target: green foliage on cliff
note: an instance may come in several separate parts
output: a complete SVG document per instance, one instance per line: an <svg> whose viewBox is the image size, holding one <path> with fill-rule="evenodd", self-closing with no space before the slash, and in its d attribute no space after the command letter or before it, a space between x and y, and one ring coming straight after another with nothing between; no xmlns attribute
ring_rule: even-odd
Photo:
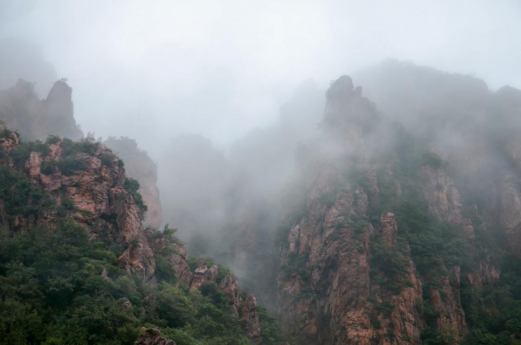
<svg viewBox="0 0 521 345"><path fill-rule="evenodd" d="M460 300L469 330L463 345L521 344L521 258L505 253L501 248L501 229L485 229L473 205L480 205L481 196L469 193L473 198L465 201L465 217L472 220L476 239L469 238L464 232L463 226L442 221L430 214L420 189L421 179L421 167L427 165L435 169L449 169L438 156L421 149L421 145L413 145L410 138L403 137L398 143L403 142L398 151L397 163L390 179L382 170L378 172L378 184L380 192L380 203L374 211L374 220L381 211L391 211L395 214L401 240L409 244L411 251L411 257L415 263L423 285L424 298L420 305L419 311L426 323L426 327L422 333L423 344L436 345L455 344L457 335L453 329L437 327L437 319L440 315L430 303L431 289L438 290L443 301L449 296L440 288L446 278L452 279L450 272L455 267L461 270ZM471 284L466 277L479 271L479 260L489 260L492 265L499 266L501 273L499 280L491 284L484 282L482 289ZM395 180L400 184L400 196L398 196ZM456 304L459 297L456 293ZM392 273L395 269L387 269Z"/></svg>
<svg viewBox="0 0 521 345"><path fill-rule="evenodd" d="M67 157L80 153L84 153L90 155L95 155L98 149L99 145L100 144L90 139L83 139L79 141L73 141L65 137L61 142L62 151L64 156Z"/></svg>
<svg viewBox="0 0 521 345"><path fill-rule="evenodd" d="M172 285L175 280L164 277L156 288L146 284L136 275L130 276L123 270L117 267L117 259L109 244L99 240L90 240L86 230L71 221L64 221L54 229L44 228L28 229L22 233L15 234L5 231L0 232L0 344L134 344L142 326L159 326L165 336L174 340L181 345L200 345L251 344L242 331L240 319L232 314L231 307L223 293L214 283L207 283L198 291L190 292L186 289ZM261 320L266 326L265 338L274 340L265 344L280 344L282 340L276 321L267 314L261 314ZM105 269L108 277L101 276Z"/></svg>
<svg viewBox="0 0 521 345"><path fill-rule="evenodd" d="M175 270L167 260L168 250L154 252L158 285L154 286L143 281L137 274L130 275L118 266L118 258L122 253L122 249L95 227L87 229L66 218L73 210L78 211L73 201L62 194L53 199L23 173L5 166L0 167L0 345L23 344L111 344L133 344L139 335L141 327L159 326L164 334L181 345L246 345L251 343L244 334L239 316L235 316L225 296L214 284L205 284L202 289L191 292L184 286L176 286ZM78 170L77 153L94 154L98 149L98 144L87 141L76 143L63 139L64 159L41 166L48 175L58 168L66 175ZM10 154L20 168L33 152L47 153L48 143L24 143ZM124 185L142 208L146 209L138 192L139 183L128 179ZM57 221L48 227L36 227L38 215L51 214ZM167 227L155 237L173 242L175 230ZM267 330L274 330L278 327L273 319L267 318ZM56 207L55 198L61 200ZM60 141L54 136L51 141ZM64 192L61 188L56 193Z"/></svg>
<svg viewBox="0 0 521 345"><path fill-rule="evenodd" d="M56 166L60 169L63 175L69 176L73 175L78 171L86 170L86 164L82 160L75 158L64 158L56 162Z"/></svg>
<svg viewBox="0 0 521 345"><path fill-rule="evenodd" d="M47 155L50 151L48 145L39 141L31 141L29 142L20 142L18 146L10 152L10 155L13 159L16 165L20 165L26 161L30 156L32 152L40 152L43 156Z"/></svg>
<svg viewBox="0 0 521 345"><path fill-rule="evenodd" d="M136 203L139 207L144 214L148 209L139 191L140 186L138 181L134 179L130 178L126 178L124 185L124 189L128 192L133 196Z"/></svg>
<svg viewBox="0 0 521 345"><path fill-rule="evenodd" d="M409 259L400 250L398 246L394 246L382 241L381 237L378 237L370 243L371 259L370 265L371 269L371 277L375 283L390 290L393 294L397 294L405 287L410 285L408 274Z"/></svg>
<svg viewBox="0 0 521 345"><path fill-rule="evenodd" d="M11 224L17 216L26 217L37 215L40 209L44 207L49 207L54 204L47 194L43 192L41 188L32 184L28 178L23 174L0 165L0 201L2 201L3 207L7 220Z"/></svg>

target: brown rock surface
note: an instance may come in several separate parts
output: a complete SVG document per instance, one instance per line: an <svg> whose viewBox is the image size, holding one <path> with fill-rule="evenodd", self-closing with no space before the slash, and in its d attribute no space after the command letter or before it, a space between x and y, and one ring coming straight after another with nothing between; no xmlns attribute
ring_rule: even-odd
<svg viewBox="0 0 521 345"><path fill-rule="evenodd" d="M176 345L176 344L173 340L167 339L164 338L159 330L149 328L145 330L135 342L134 345Z"/></svg>
<svg viewBox="0 0 521 345"><path fill-rule="evenodd" d="M256 311L257 305L255 296L250 294L242 304L241 313L241 317L243 321L243 328L247 337L255 344L262 344L261 333L261 329L259 321L259 317Z"/></svg>
<svg viewBox="0 0 521 345"><path fill-rule="evenodd" d="M132 178L138 181L140 185L139 191L142 196L144 201L148 208L145 214L144 223L145 228L150 227L157 230L161 225L163 221L163 213L159 190L157 186L157 166L147 153L139 149L136 141L126 137L115 138L110 136L104 143L116 153L125 163L125 169L128 177Z"/></svg>

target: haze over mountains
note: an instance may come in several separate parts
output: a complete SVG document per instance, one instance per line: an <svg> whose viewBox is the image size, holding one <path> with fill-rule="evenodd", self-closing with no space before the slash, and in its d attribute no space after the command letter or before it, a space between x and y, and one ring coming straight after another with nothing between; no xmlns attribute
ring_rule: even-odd
<svg viewBox="0 0 521 345"><path fill-rule="evenodd" d="M0 344L231 344L484 345L521 343L521 118L520 42L513 33L521 30L519 4L513 1L444 3L313 3L246 4L235 1L202 4L119 2L0 2L0 337Z"/></svg>

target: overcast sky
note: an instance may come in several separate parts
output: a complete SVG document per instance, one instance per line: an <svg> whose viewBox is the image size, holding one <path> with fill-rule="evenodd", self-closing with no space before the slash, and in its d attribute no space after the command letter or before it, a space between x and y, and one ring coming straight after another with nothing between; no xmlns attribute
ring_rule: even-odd
<svg viewBox="0 0 521 345"><path fill-rule="evenodd" d="M250 1L246 0L210 1L50 0L0 0L0 39L21 40L41 47L41 57L54 65L57 77L66 77L74 90L73 97L77 119L85 131L94 131L97 136L124 135L136 138L149 151L156 143L183 132L198 132L212 139L218 147L224 148L254 127L267 125L274 121L281 105L301 81L312 78L325 88L333 79L389 57L413 61L420 65L428 65L447 71L475 75L485 80L493 90L507 84L521 89L521 0L382 1L373 0L343 1ZM0 80L3 71L12 67L0 64ZM4 50L0 55L17 53Z"/></svg>

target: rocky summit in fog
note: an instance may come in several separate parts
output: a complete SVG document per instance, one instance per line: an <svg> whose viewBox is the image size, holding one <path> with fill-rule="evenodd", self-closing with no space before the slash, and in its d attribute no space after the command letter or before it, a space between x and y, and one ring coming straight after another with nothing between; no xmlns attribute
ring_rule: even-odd
<svg viewBox="0 0 521 345"><path fill-rule="evenodd" d="M508 86L492 93L481 80L460 75L453 75L390 60L363 75L368 81L368 94L374 94L376 103L364 97L361 86L354 88L351 78L344 76L333 82L326 94L327 102L319 136L307 144L300 154L296 178L301 179L300 194L287 209L279 262L277 304L279 317L285 329L291 330L300 344L474 344L515 343L520 335L512 321L521 311L517 285L521 283L518 269L520 252L519 243L521 224L518 218L519 205L518 137L521 94Z"/></svg>
<svg viewBox="0 0 521 345"><path fill-rule="evenodd" d="M52 135L44 142L22 142L17 133L2 125L0 141L0 216L2 253L0 257L1 286L9 290L2 293L2 323L9 326L0 330L1 339L7 344L23 342L45 343L59 340L74 344L97 338L96 343L111 340L126 343L139 335L138 327L155 323L181 341L194 341L220 337L223 343L261 344L262 338L274 332L279 338L283 335L265 309L258 313L256 298L239 289L238 281L230 271L207 260L190 263L184 245L174 237L175 230L166 228L161 231L143 226L146 207L135 180L126 177L123 161L104 145L91 139L84 139L78 142ZM150 328L136 340L136 344L176 344L171 340L162 339L160 332ZM97 309L97 322L84 316ZM197 328L183 332L182 326ZM31 289L31 298L23 292ZM70 316L62 321L55 320L59 317ZM207 327L214 328L212 332L205 331Z"/></svg>
<svg viewBox="0 0 521 345"><path fill-rule="evenodd" d="M21 80L14 87L0 92L0 295L0 343L69 344L227 344L302 345L517 344L521 342L521 144L521 91L507 85L494 92L481 79L389 59L355 74L340 76L323 91L313 82L304 82L281 109L279 117L271 126L251 131L224 152L215 148L210 140L196 134L177 136L152 159L133 138L112 136L101 142L83 136L74 119L71 89L64 80L57 81L45 100L38 100L32 84Z"/></svg>
<svg viewBox="0 0 521 345"><path fill-rule="evenodd" d="M447 73L394 60L389 61L357 73L355 80L343 75L331 84L323 97L294 98L289 104L308 104L305 108L287 105L283 113L296 109L289 121L279 122L268 130L253 132L236 143L237 148L226 156L212 149L210 144L194 137L191 145L178 144L167 163L179 169L170 195L180 190L175 203L165 198L165 211L172 205L186 231L183 236L199 255L216 257L232 266L250 289L275 312L284 329L300 344L470 344L514 343L521 336L511 320L520 314L519 238L521 229L518 178L518 140L521 92L508 86L492 92L483 81L473 77ZM288 150L293 153L290 161L283 169L279 159ZM298 134L286 132L287 125L309 129ZM306 116L302 109L314 109L315 116ZM183 203L180 195L187 195L187 200L201 201ZM190 215L191 223L182 223L183 216Z"/></svg>

